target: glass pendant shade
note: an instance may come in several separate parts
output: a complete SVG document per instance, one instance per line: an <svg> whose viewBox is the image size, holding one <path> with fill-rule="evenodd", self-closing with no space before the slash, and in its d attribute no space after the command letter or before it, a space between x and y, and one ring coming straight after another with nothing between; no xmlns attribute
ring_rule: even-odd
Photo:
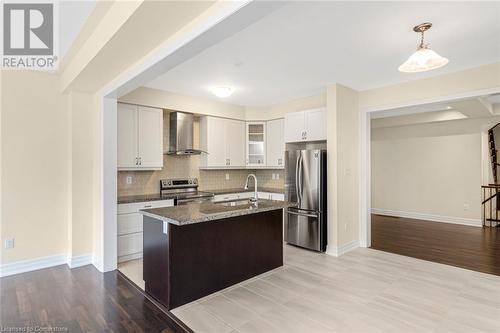
<svg viewBox="0 0 500 333"><path fill-rule="evenodd" d="M429 48L425 46L420 46L416 52L414 53L398 68L400 72L408 73L412 73L421 72L432 70L446 65L450 61L446 58L441 56L434 51Z"/></svg>

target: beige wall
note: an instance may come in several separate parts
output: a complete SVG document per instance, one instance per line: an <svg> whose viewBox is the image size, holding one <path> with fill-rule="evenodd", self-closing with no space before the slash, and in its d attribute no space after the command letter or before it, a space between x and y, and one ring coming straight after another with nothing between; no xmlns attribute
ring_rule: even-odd
<svg viewBox="0 0 500 333"><path fill-rule="evenodd" d="M201 98L179 94L151 88L141 87L118 99L121 102L135 104L193 113L238 119L245 119L245 111L244 107L227 103L217 101L205 98Z"/></svg>
<svg viewBox="0 0 500 333"><path fill-rule="evenodd" d="M481 219L481 194L480 190L482 174L481 137L481 125L490 123L491 119L481 120L459 120L436 124L428 124L372 129L371 157L372 175L372 208L402 212L426 214L456 218Z"/></svg>
<svg viewBox="0 0 500 333"><path fill-rule="evenodd" d="M4 71L2 75L1 126L1 149L2 159L1 176L2 208L1 212L2 232L2 243L7 238L15 237L15 248L3 251L1 260L2 264L39 257L66 254L67 250L68 219L69 213L68 188L68 115L63 106L64 101L58 90L58 76L32 71Z"/></svg>
<svg viewBox="0 0 500 333"><path fill-rule="evenodd" d="M269 106L259 107L245 107L245 120L264 120L282 118L284 117L286 113L322 107L326 105L326 92L322 92L317 94L284 102Z"/></svg>
<svg viewBox="0 0 500 333"><path fill-rule="evenodd" d="M492 64L476 67L471 69L424 79L416 80L369 90L361 91L359 95L359 103L362 110L368 110L390 108L410 104L408 105L425 103L445 97L459 96L473 92L493 89L498 93L500 90L500 62Z"/></svg>
<svg viewBox="0 0 500 333"><path fill-rule="evenodd" d="M68 95L68 107L65 111L68 113L69 123L68 127L72 133L69 142L70 165L69 172L69 195L71 202L70 206L69 231L69 255L75 256L93 253L92 221L93 217L92 186L94 174L93 166L92 127L93 126L91 117L92 103L92 96L87 94L73 92Z"/></svg>
<svg viewBox="0 0 500 333"><path fill-rule="evenodd" d="M334 253L344 246L359 240L359 123L358 92L340 85L332 85L327 88L327 110L328 132L327 142L328 154L328 251Z"/></svg>

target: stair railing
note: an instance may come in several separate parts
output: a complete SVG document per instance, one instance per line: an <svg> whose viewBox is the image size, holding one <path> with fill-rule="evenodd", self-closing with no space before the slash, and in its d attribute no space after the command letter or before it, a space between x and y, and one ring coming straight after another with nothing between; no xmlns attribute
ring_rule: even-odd
<svg viewBox="0 0 500 333"><path fill-rule="evenodd" d="M500 221L498 211L500 207L500 184L491 184L487 185L482 185L482 221L483 227L496 227L500 225Z"/></svg>

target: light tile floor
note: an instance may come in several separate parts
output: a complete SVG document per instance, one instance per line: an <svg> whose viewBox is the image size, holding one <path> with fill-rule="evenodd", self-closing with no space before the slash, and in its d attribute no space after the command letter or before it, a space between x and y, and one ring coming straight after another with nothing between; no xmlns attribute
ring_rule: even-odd
<svg viewBox="0 0 500 333"><path fill-rule="evenodd" d="M143 290L145 289L145 283L143 279L143 262L142 258L140 259L136 259L128 261L118 264L118 270L124 274L128 278Z"/></svg>
<svg viewBox="0 0 500 333"><path fill-rule="evenodd" d="M285 266L175 309L171 311L196 332L395 332L500 332L500 277L369 249L357 249L338 258L285 245Z"/></svg>

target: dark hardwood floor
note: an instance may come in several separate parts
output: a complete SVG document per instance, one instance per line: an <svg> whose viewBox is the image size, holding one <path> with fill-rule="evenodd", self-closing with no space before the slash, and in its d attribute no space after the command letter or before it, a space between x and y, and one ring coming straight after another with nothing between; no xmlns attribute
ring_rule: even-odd
<svg viewBox="0 0 500 333"><path fill-rule="evenodd" d="M384 251L473 270L491 274L500 275L500 228L485 228L427 221L421 220L376 215L372 215L372 248Z"/></svg>
<svg viewBox="0 0 500 333"><path fill-rule="evenodd" d="M66 265L0 278L0 326L4 330L9 327L44 327L61 328L55 331L70 332L192 332L172 314L166 314L116 271L103 274L90 265L70 270Z"/></svg>

